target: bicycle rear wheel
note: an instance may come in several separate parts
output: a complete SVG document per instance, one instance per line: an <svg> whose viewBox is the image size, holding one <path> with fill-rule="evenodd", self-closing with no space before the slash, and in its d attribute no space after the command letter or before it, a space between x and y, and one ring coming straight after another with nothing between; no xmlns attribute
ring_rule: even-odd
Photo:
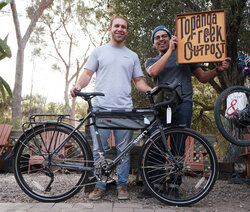
<svg viewBox="0 0 250 212"><path fill-rule="evenodd" d="M79 192L88 179L88 171L84 170L80 171L76 168L82 166L89 167L93 165L92 160L92 156L89 147L78 133L73 133L69 140L57 154L50 155L73 130L65 124L55 123L44 123L33 128L25 133L20 139L17 147L16 148L16 155L14 159L14 172L17 183L26 194L39 201L46 202L57 202L66 200Z"/></svg>
<svg viewBox="0 0 250 212"><path fill-rule="evenodd" d="M232 143L239 146L250 146L250 108L249 101L250 89L246 87L240 86L232 86L222 92L219 96L216 102L214 113L216 124L220 132L223 136L227 140ZM245 103L240 105L239 104L241 99ZM239 109L238 107L242 107Z"/></svg>
<svg viewBox="0 0 250 212"><path fill-rule="evenodd" d="M216 180L217 172L217 158L213 148L206 138L193 130L184 128L178 128L165 129L165 135L172 153L177 161L184 167L178 168L165 149L159 132L151 137L146 143L143 149L141 167L143 183L153 196L162 202L171 205L183 206L192 204L200 200L206 196L213 187Z"/></svg>

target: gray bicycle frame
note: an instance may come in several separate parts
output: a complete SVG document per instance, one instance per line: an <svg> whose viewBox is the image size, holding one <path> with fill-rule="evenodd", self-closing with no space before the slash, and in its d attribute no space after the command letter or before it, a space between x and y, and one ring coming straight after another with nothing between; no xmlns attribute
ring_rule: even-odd
<svg viewBox="0 0 250 212"><path fill-rule="evenodd" d="M164 133L164 129L162 124L159 118L156 115L156 120L153 122L135 138L130 141L124 148L122 152L113 160L111 164L104 168L105 171L109 171L116 167L119 162L124 156L126 154L146 135L148 134L150 130L155 124L158 126L161 136L164 145L167 152L175 164L176 164L177 168L181 168L181 164L177 161L171 152L167 143L167 141ZM100 136L98 132L98 129L95 124L95 112L91 111L82 119L81 119L79 124L72 131L55 150L51 153L49 157L51 157L55 154L59 152L63 147L70 139L73 134L82 126L87 119L91 118L93 119L93 123L92 124L94 128L98 144L99 150L102 155L104 155L105 151ZM81 170L94 171L94 167L88 167L80 165L72 164L73 163L65 164L58 164L54 162L51 162L51 165L57 166L63 168L73 168L71 169Z"/></svg>

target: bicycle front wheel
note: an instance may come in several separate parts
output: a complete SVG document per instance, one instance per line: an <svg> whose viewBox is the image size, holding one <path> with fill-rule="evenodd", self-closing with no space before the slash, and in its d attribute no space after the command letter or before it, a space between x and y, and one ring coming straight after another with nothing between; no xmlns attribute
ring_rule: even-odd
<svg viewBox="0 0 250 212"><path fill-rule="evenodd" d="M20 139L16 151L14 162L14 172L17 183L26 194L39 201L46 202L56 202L63 201L71 197L75 194L80 191L84 184L88 179L88 170L79 171L78 167L83 167L81 166L89 167L93 165L92 161L92 155L88 146L83 140L81 136L77 133L73 133L66 144L56 154L51 154L73 130L68 125L57 123L44 123L33 128L25 133Z"/></svg>
<svg viewBox="0 0 250 212"><path fill-rule="evenodd" d="M249 99L250 89L246 87L240 86L232 86L222 92L219 96L216 102L214 113L216 124L220 132L223 136L227 140L232 143L239 146L250 146L250 110Z"/></svg>
<svg viewBox="0 0 250 212"><path fill-rule="evenodd" d="M217 158L214 149L205 137L193 130L185 128L178 127L164 130L165 135L170 149L174 157L179 162L180 168L175 163L172 157L168 154L164 145L163 144L161 134L159 132L147 141L143 149L141 166L143 183L153 196L162 202L171 205L183 206L192 204L200 200L206 196L213 187L216 180L217 172Z"/></svg>

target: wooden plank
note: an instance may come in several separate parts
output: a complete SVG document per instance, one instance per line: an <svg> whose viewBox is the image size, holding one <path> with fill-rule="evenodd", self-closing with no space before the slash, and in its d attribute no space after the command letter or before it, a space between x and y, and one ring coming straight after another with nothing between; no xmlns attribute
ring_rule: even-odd
<svg viewBox="0 0 250 212"><path fill-rule="evenodd" d="M250 179L250 146L246 146L245 149L245 153L240 154L240 155L243 159L246 165L246 178L249 179Z"/></svg>
<svg viewBox="0 0 250 212"><path fill-rule="evenodd" d="M10 136L12 128L12 126L10 125L4 124L0 124L0 155L2 155L4 148L7 147L8 149L9 152L10 150Z"/></svg>

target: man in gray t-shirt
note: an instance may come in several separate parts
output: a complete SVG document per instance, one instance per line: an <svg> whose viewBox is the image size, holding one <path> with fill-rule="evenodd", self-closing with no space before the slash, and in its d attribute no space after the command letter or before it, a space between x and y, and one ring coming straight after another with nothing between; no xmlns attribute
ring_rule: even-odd
<svg viewBox="0 0 250 212"><path fill-rule="evenodd" d="M95 49L90 56L84 68L96 73L95 91L104 93L105 94L104 98L99 96L94 99L93 105L96 107L100 107L106 109L129 108L133 107L131 96L131 79L137 78L142 79L143 75L140 64L137 54L132 51L124 46L118 47L110 43L102 46Z"/></svg>
<svg viewBox="0 0 250 212"><path fill-rule="evenodd" d="M111 19L109 30L111 37L110 43L97 48L91 54L84 68L84 70L76 84L71 90L71 94L74 98L74 90L80 90L88 85L94 73L96 73L95 91L104 93L106 95L101 97L102 96L95 97L93 104L94 108L111 109L129 109L133 107L131 95L131 80L133 81L137 89L142 92L146 92L152 90L143 79L143 75L137 54L125 47L124 42L128 32L128 22L126 18L122 16L116 16ZM127 184L130 166L130 159L128 154L118 166L118 179L117 183L118 199L128 199L129 195L127 191ZM134 131L128 130L114 130L114 133L117 153L119 154L131 139ZM105 193L106 184L102 182L98 182L95 187L94 191L89 194L89 199L94 200L100 199ZM107 148L110 134L110 130L100 129L98 131L105 149ZM95 132L91 128L93 142L94 156L95 161L99 159L98 146L95 135Z"/></svg>

